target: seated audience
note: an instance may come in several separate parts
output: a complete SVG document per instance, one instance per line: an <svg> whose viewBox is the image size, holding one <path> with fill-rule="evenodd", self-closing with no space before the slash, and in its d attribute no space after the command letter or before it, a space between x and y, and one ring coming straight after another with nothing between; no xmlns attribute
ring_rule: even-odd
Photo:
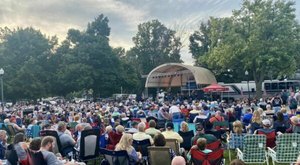
<svg viewBox="0 0 300 165"><path fill-rule="evenodd" d="M245 134L243 134L243 127L242 122L241 122L237 120L238 121L233 122L233 132L230 133L228 137L229 147L230 149L243 148L243 138Z"/></svg>
<svg viewBox="0 0 300 165"><path fill-rule="evenodd" d="M153 140L151 136L145 133L145 128L146 126L144 122L142 122L138 124L138 132L133 134L133 140L140 141L147 139L149 139L150 143L153 144Z"/></svg>
<svg viewBox="0 0 300 165"><path fill-rule="evenodd" d="M276 134L275 130L271 128L272 126L270 120L266 119L265 118L262 122L263 128L259 129L258 129L253 133L256 134L261 134L266 135L267 139L266 146L272 148L274 148L276 145L275 140L276 142Z"/></svg>
<svg viewBox="0 0 300 165"><path fill-rule="evenodd" d="M166 145L166 141L164 136L163 135L159 133L158 135L157 133L154 137L154 146L164 147ZM173 159L176 155L174 150L170 148L170 151L169 149L171 159Z"/></svg>
<svg viewBox="0 0 300 165"><path fill-rule="evenodd" d="M186 163L185 159L181 156L175 156L172 160L171 165L186 165Z"/></svg>
<svg viewBox="0 0 300 165"><path fill-rule="evenodd" d="M131 123L131 127L133 128L131 128L127 131L125 132L127 133L131 133L131 134L139 132L138 131L138 122L134 121Z"/></svg>
<svg viewBox="0 0 300 165"><path fill-rule="evenodd" d="M4 159L5 155L5 153L7 146L7 138L8 138L7 134L5 130L0 130L0 159Z"/></svg>
<svg viewBox="0 0 300 165"><path fill-rule="evenodd" d="M277 133L278 132L285 133L286 131L287 128L288 130L289 126L289 125L287 121L285 121L284 116L282 112L278 112L277 114L277 118L274 123L273 127Z"/></svg>
<svg viewBox="0 0 300 165"><path fill-rule="evenodd" d="M62 149L65 155L66 154L67 154L73 151L73 149L76 143L74 139L70 135L65 133L65 132L67 128L66 127L66 123L61 121L61 122L58 123L57 132L58 132L58 136L60 140Z"/></svg>
<svg viewBox="0 0 300 165"><path fill-rule="evenodd" d="M125 130L123 126L122 125L118 125L115 129L115 131L112 131L108 133L108 142L107 149L114 150L116 144L119 143L120 140Z"/></svg>
<svg viewBox="0 0 300 165"><path fill-rule="evenodd" d="M198 139L201 138L205 138L207 141L207 143L211 143L216 141L218 140L214 135L205 133L204 126L203 128L202 124L197 124L196 127L196 133L194 137L193 137L191 142L193 143L191 145L195 144Z"/></svg>
<svg viewBox="0 0 300 165"><path fill-rule="evenodd" d="M156 127L156 123L155 120L150 120L149 123L149 128L145 130L146 133L153 137L157 134L162 132L154 127Z"/></svg>
<svg viewBox="0 0 300 165"><path fill-rule="evenodd" d="M170 122L169 121L166 125L166 131L162 132L162 135L167 139L175 139L180 143L184 142L183 141L183 138L176 132L174 132L174 124Z"/></svg>
<svg viewBox="0 0 300 165"><path fill-rule="evenodd" d="M133 140L132 135L128 133L124 133L121 138L118 144L116 145L115 150L115 151L119 151L123 150L127 151L128 154L130 158L130 164L132 164L134 165L142 159L142 157L141 153L137 152L136 151L132 145Z"/></svg>
<svg viewBox="0 0 300 165"><path fill-rule="evenodd" d="M27 155L26 151L28 147L26 143L25 142L25 135L22 133L17 133L14 138L14 143L13 141L14 146L13 144L15 150L16 150L17 155L20 162L28 160L27 159Z"/></svg>
<svg viewBox="0 0 300 165"><path fill-rule="evenodd" d="M44 160L47 162L47 165L64 165L62 164L68 165L75 164L77 163L66 162L68 163L63 163L63 161L58 159L54 153L52 152L54 147L55 142L54 144L55 139L54 138L50 136L45 136L47 137L43 137L43 139L41 143L41 146L40 151L42 152Z"/></svg>
<svg viewBox="0 0 300 165"><path fill-rule="evenodd" d="M222 112L221 111L217 111L215 115L212 116L209 120L209 121L212 125L214 122L220 122L225 121L224 117L222 116ZM221 127L220 126L216 126L215 129L217 130L221 130Z"/></svg>
<svg viewBox="0 0 300 165"><path fill-rule="evenodd" d="M262 121L261 116L259 112L260 111L255 110L253 113L252 120L251 118L251 123L247 126L246 127L247 132L250 132L252 135L257 129L261 128L262 123L261 123Z"/></svg>

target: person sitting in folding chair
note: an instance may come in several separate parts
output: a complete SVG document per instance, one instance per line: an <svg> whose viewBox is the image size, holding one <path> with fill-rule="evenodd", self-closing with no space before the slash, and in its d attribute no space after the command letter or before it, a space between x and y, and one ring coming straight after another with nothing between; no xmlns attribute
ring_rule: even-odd
<svg viewBox="0 0 300 165"><path fill-rule="evenodd" d="M133 141L133 137L132 135L128 133L124 133L121 138L118 144L116 145L115 150L116 151L126 150L129 156L130 160L130 164L135 164L141 161L142 160L142 156L140 152L136 152L136 151L132 145Z"/></svg>
<svg viewBox="0 0 300 165"><path fill-rule="evenodd" d="M213 151L211 150L206 148L207 142L208 141L204 138L199 138L197 141L196 145L193 145L191 149L198 150L206 154L210 153ZM191 156L190 151L187 155L187 159L190 161L191 160Z"/></svg>
<svg viewBox="0 0 300 165"><path fill-rule="evenodd" d="M256 130L254 133L255 134L261 134L266 135L267 139L266 146L272 148L274 148L276 145L275 140L276 142L276 134L275 129L270 128L272 127L271 123L269 119L265 119L262 121L263 127L264 128Z"/></svg>
<svg viewBox="0 0 300 165"><path fill-rule="evenodd" d="M202 124L197 124L196 127L196 133L194 137L193 137L191 141L193 146L193 143L194 145L196 141L200 138L205 138L207 141L207 143L212 143L218 140L214 135L205 133L204 126L203 128Z"/></svg>
<svg viewBox="0 0 300 165"><path fill-rule="evenodd" d="M213 124L215 122L220 122L225 121L224 117L222 116L222 112L221 111L217 111L216 114L209 119L209 122ZM215 130L216 129L217 130L221 130L221 127L220 126L216 126Z"/></svg>

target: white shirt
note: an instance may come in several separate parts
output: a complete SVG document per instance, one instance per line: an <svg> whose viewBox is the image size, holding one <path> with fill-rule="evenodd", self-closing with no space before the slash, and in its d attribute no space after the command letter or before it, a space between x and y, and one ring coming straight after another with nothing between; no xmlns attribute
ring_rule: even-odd
<svg viewBox="0 0 300 165"><path fill-rule="evenodd" d="M181 112L178 106L174 105L172 105L169 110L170 115L171 114L176 113L180 113Z"/></svg>
<svg viewBox="0 0 300 165"><path fill-rule="evenodd" d="M133 140L141 141L147 139L149 139L151 144L153 144L153 140L152 137L144 132L136 132L138 133L134 133L133 136Z"/></svg>

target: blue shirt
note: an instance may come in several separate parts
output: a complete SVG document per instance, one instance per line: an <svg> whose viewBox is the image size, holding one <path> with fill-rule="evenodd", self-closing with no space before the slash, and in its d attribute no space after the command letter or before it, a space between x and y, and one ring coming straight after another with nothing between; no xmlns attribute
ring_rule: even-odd
<svg viewBox="0 0 300 165"><path fill-rule="evenodd" d="M2 141L0 139L0 159L4 159L5 155L6 148Z"/></svg>

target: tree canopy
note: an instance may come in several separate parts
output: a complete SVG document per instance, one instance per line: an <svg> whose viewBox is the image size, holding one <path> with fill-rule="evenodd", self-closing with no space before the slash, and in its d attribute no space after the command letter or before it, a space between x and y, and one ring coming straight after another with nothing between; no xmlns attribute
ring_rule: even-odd
<svg viewBox="0 0 300 165"><path fill-rule="evenodd" d="M192 42L190 46L190 51L199 54L193 56L198 57L198 61L202 62L214 70L225 71L228 69L236 70L238 74L243 75L246 70L249 71L249 78L256 81L257 95L261 97L261 85L264 79L268 77L269 72L276 76L284 76L294 73L297 67L296 60L299 56L299 26L295 18L295 12L294 3L289 1L259 0L249 1L251 0L244 0L241 9L233 11L233 16L228 18L210 18L209 22L204 29L200 27L201 32L199 36L196 31L191 39L196 38L201 43L197 46ZM208 42L208 49L199 53L199 52ZM209 41L203 43L203 36L208 36L204 41ZM206 32L207 27L210 29Z"/></svg>
<svg viewBox="0 0 300 165"><path fill-rule="evenodd" d="M146 22L138 25L138 31L135 37L133 37L133 41L135 45L127 54L127 58L135 64L139 69L141 74L148 74L151 70L160 65L169 62L182 62L180 58L180 53L181 43L179 38L175 36L175 31L167 28L167 27L157 20L151 20L153 21Z"/></svg>
<svg viewBox="0 0 300 165"><path fill-rule="evenodd" d="M39 31L32 28L24 28L13 29L1 28L0 59L0 65L4 67L5 73L4 77L5 81L5 97L15 100L24 98L29 99L34 99L49 96L65 96L71 93L91 89L95 96L107 97L114 93L119 92L121 87L124 92L135 92L135 87L139 82L139 76L131 65L122 60L117 51L109 45L109 40L110 28L108 25L109 19L101 14L92 22L88 24L86 31L80 31L76 29L69 29L66 39L59 45L56 37L47 37Z"/></svg>

